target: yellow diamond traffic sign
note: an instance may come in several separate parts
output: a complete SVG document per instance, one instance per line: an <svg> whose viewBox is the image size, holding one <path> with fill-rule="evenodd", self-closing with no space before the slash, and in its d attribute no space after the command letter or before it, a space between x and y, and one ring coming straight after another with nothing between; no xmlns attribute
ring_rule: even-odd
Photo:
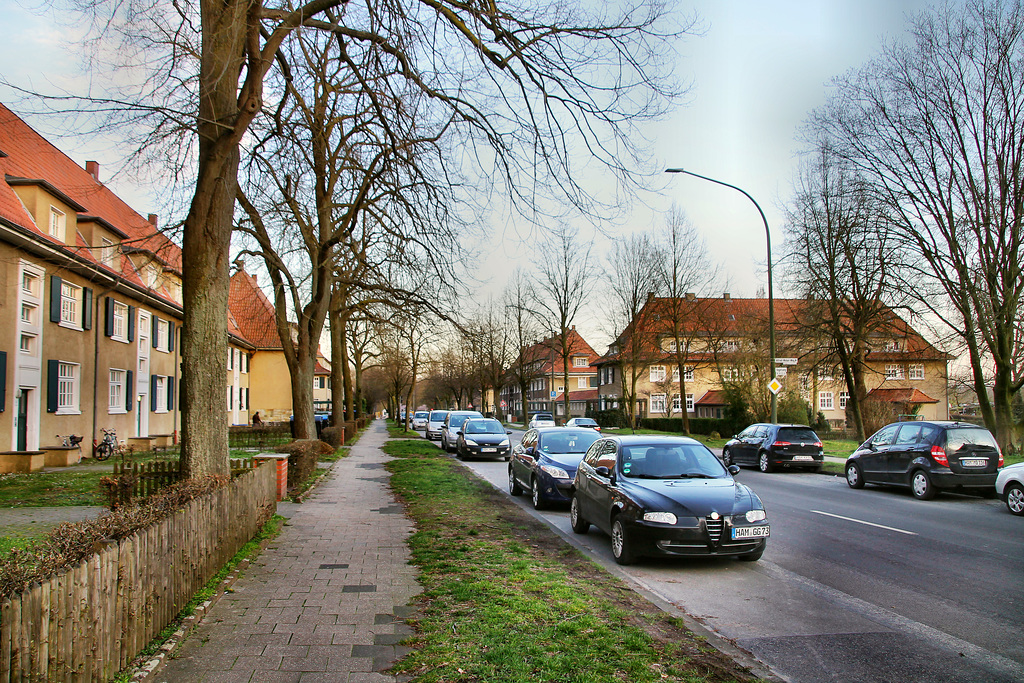
<svg viewBox="0 0 1024 683"><path fill-rule="evenodd" d="M768 384L768 388L773 394L777 394L781 390L783 385L781 384L777 378L773 378Z"/></svg>

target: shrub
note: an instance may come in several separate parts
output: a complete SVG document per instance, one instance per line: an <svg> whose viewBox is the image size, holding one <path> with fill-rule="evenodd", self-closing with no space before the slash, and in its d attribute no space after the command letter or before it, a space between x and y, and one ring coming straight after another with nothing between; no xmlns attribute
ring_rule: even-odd
<svg viewBox="0 0 1024 683"><path fill-rule="evenodd" d="M335 449L329 444L319 440L297 440L276 448L277 453L288 453L288 486L289 490L296 488L313 474L316 468L319 455L333 453Z"/></svg>
<svg viewBox="0 0 1024 683"><path fill-rule="evenodd" d="M725 431L729 432L729 425L726 420L714 418L691 418L689 420L689 429L691 434L708 435ZM670 418L643 418L640 425L645 428L678 433L682 433L681 427L682 423L679 417Z"/></svg>
<svg viewBox="0 0 1024 683"><path fill-rule="evenodd" d="M620 408L599 411L588 411L586 416L595 419L602 428L615 427L624 428L629 426L629 422L626 418L624 411Z"/></svg>
<svg viewBox="0 0 1024 683"><path fill-rule="evenodd" d="M335 426L331 426L323 429L320 436L321 440L336 449L344 445L345 438L344 427L340 428Z"/></svg>

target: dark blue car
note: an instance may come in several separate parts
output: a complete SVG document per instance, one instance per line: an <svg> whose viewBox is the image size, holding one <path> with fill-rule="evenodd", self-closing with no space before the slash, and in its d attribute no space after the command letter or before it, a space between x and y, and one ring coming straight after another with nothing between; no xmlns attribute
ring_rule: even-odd
<svg viewBox="0 0 1024 683"><path fill-rule="evenodd" d="M509 493L514 496L522 495L526 490L531 491L534 509L543 509L552 503L569 503L570 497L569 492L579 464L588 449L602 435L595 430L587 428L542 427L528 430L524 436L522 442L514 447L509 465Z"/></svg>

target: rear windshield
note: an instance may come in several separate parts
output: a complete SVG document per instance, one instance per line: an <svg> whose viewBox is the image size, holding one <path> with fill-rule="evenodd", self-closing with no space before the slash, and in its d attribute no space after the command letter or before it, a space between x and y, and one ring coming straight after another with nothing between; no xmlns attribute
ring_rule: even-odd
<svg viewBox="0 0 1024 683"><path fill-rule="evenodd" d="M984 447L996 450L998 447L994 438L988 430L981 428L951 428L946 431L946 450L949 452L955 452L966 446Z"/></svg>
<svg viewBox="0 0 1024 683"><path fill-rule="evenodd" d="M430 421L443 421L447 415L448 411L432 411L429 417Z"/></svg>
<svg viewBox="0 0 1024 683"><path fill-rule="evenodd" d="M552 420L553 416L549 413L538 413L534 415L535 419L539 420L544 419L548 420Z"/></svg>
<svg viewBox="0 0 1024 683"><path fill-rule="evenodd" d="M801 443L816 442L820 440L813 430L806 428L780 428L778 432L777 440Z"/></svg>
<svg viewBox="0 0 1024 683"><path fill-rule="evenodd" d="M428 417L429 413L426 411L419 411L414 414L414 417L419 418L423 418Z"/></svg>
<svg viewBox="0 0 1024 683"><path fill-rule="evenodd" d="M503 434L505 431L501 423L496 420L470 420L465 425L464 432L467 434Z"/></svg>
<svg viewBox="0 0 1024 683"><path fill-rule="evenodd" d="M588 431L570 431L541 434L539 448L546 453L562 453L581 454L586 452L589 448L601 435L589 429Z"/></svg>
<svg viewBox="0 0 1024 683"><path fill-rule="evenodd" d="M449 420L449 425L452 427L459 427L469 419L483 417L478 413L476 414L466 414L452 415Z"/></svg>
<svg viewBox="0 0 1024 683"><path fill-rule="evenodd" d="M585 418L580 418L575 421L575 424L580 425L594 425L598 424L594 420Z"/></svg>

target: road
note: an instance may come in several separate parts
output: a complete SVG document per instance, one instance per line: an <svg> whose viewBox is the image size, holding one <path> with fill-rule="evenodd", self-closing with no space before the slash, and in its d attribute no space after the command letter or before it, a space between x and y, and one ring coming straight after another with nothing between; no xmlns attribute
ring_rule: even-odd
<svg viewBox="0 0 1024 683"><path fill-rule="evenodd" d="M647 560L624 570L629 580L702 621L704 625L741 646L783 678L793 681L916 681L1023 681L1024 673L1024 520L1011 516L999 501L945 494L930 502L918 501L908 493L890 489L850 490L842 478L800 473L765 474L747 469L738 476L762 497L773 529L766 553L757 564L726 560ZM554 527L596 561L613 566L608 536L593 528L584 536L573 535L566 510L534 512L526 496L514 500ZM506 462L467 462L477 474L507 493Z"/></svg>

